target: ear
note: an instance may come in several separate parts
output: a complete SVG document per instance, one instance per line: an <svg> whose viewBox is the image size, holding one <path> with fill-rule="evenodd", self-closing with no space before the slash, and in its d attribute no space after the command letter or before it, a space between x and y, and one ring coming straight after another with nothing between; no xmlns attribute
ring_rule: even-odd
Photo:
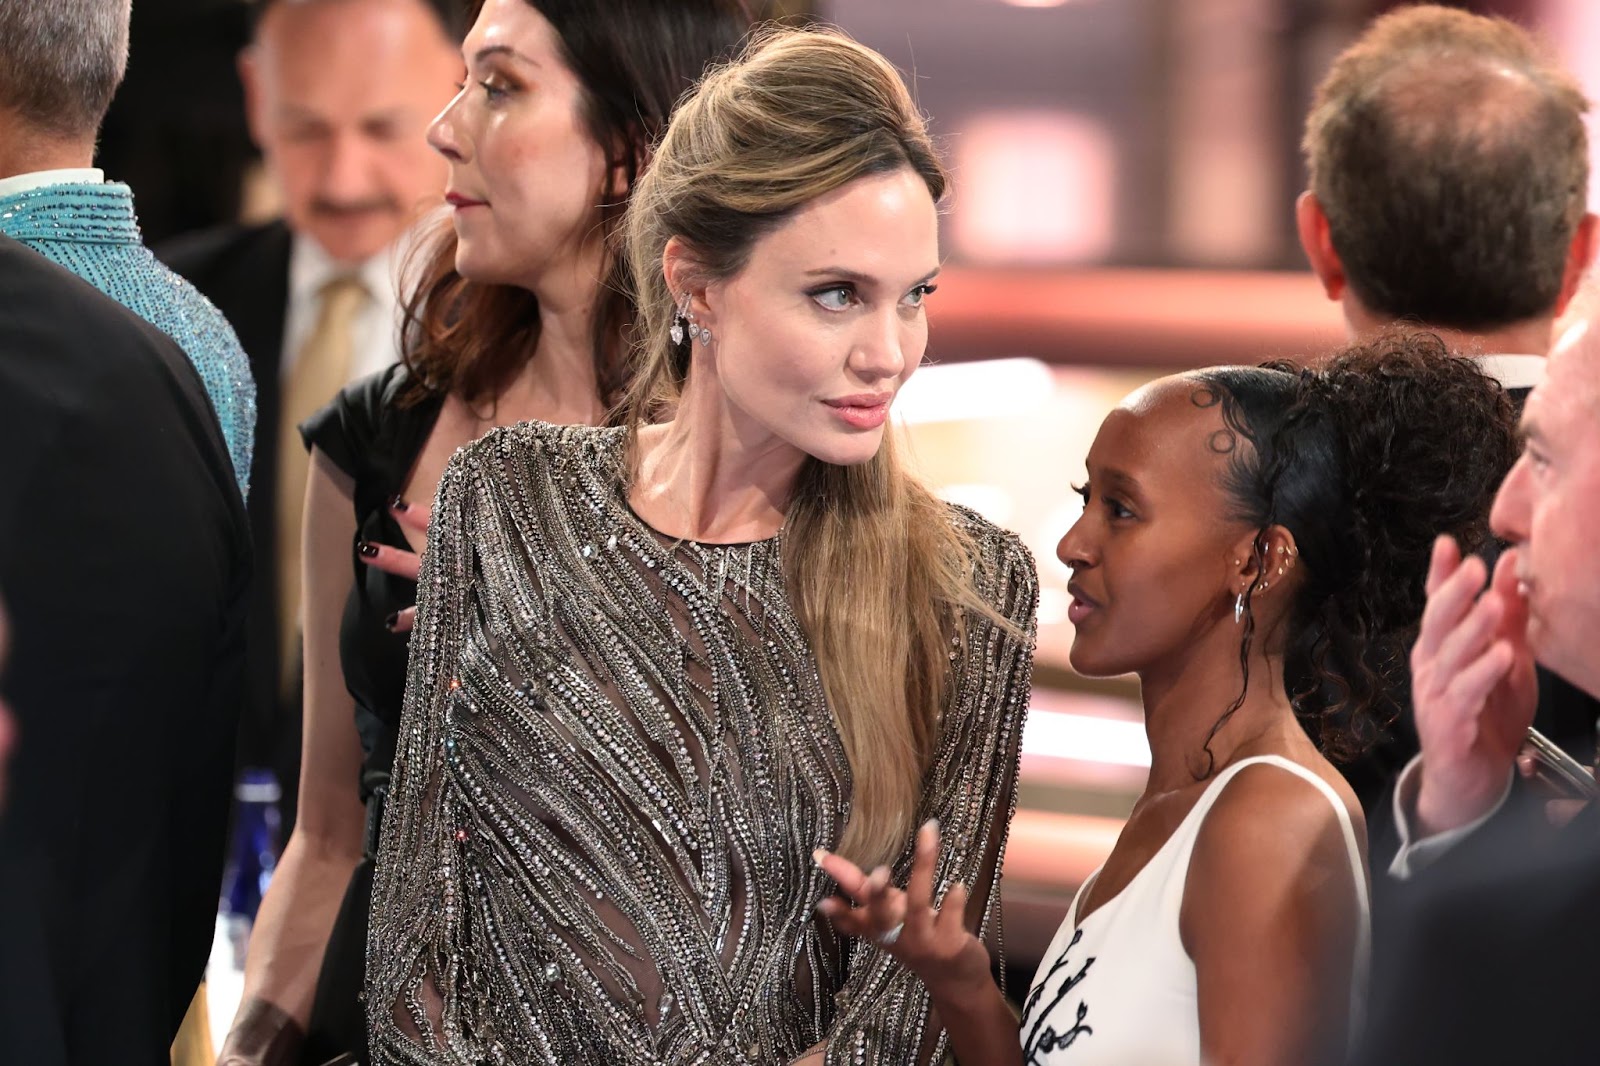
<svg viewBox="0 0 1600 1066"><path fill-rule="evenodd" d="M1340 258L1333 245L1327 217L1314 193L1308 190L1301 193L1296 202L1296 223L1300 244L1328 299L1337 301L1343 298L1346 288L1346 278Z"/></svg>
<svg viewBox="0 0 1600 1066"><path fill-rule="evenodd" d="M264 145L263 131L266 125L260 80L261 74L257 45L249 45L240 51L236 59L236 68L242 85L247 126L252 140L258 149Z"/></svg>
<svg viewBox="0 0 1600 1066"><path fill-rule="evenodd" d="M1229 588L1234 596L1253 588L1252 596L1270 592L1275 587L1291 581L1298 567L1298 548L1292 533L1282 525L1274 525L1262 530L1253 530L1238 539L1233 546L1230 571Z"/></svg>
<svg viewBox="0 0 1600 1066"><path fill-rule="evenodd" d="M1587 212L1580 221L1568 250L1561 287L1554 310L1557 316L1563 313L1578 289L1597 251L1597 216Z"/></svg>
<svg viewBox="0 0 1600 1066"><path fill-rule="evenodd" d="M691 246L682 237L672 236L664 247L662 265L664 278L676 306L681 307L686 297L690 300L690 311L698 316L706 312L705 293L706 286L700 265Z"/></svg>
<svg viewBox="0 0 1600 1066"><path fill-rule="evenodd" d="M623 143L615 144L609 158L606 193L609 202L620 204L630 196L631 190L628 179L629 168L624 161L629 156L635 180L644 174L653 154L650 144L641 131L634 131L637 135Z"/></svg>

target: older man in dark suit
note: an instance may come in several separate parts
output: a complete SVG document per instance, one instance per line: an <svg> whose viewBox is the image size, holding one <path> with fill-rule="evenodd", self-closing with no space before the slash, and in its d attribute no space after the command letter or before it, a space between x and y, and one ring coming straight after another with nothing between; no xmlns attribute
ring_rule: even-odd
<svg viewBox="0 0 1600 1066"><path fill-rule="evenodd" d="M2 690L17 719L16 747L0 831L0 1062L35 1065L161 1064L204 970L215 922L236 724L243 693L244 631L251 563L247 520L220 428L193 366L169 338L86 283L9 239L0 242L0 525L0 576L12 640Z"/></svg>
<svg viewBox="0 0 1600 1066"><path fill-rule="evenodd" d="M422 210L441 201L446 175L442 158L426 145L426 128L461 78L459 5L450 0L259 0L252 41L240 59L249 123L270 175L283 193L284 218L264 225L218 229L182 238L157 252L223 310L248 353L257 383L259 417L249 506L260 575L251 617L250 686L242 756L247 764L272 766L283 780L286 822L292 822L299 753L299 536L306 477L306 451L294 428L348 382L384 368L398 358L397 279L409 228Z"/></svg>
<svg viewBox="0 0 1600 1066"><path fill-rule="evenodd" d="M1485 801L1510 775L1520 738L1534 714L1534 661L1561 673L1589 694L1600 698L1600 565L1592 540L1600 522L1600 325L1587 322L1565 335L1551 356L1548 374L1527 400L1523 420L1528 446L1500 490L1491 518L1496 533L1512 543L1485 590L1486 566L1441 541L1428 578L1429 601L1413 657L1414 701L1429 771L1417 806L1424 815ZM1597 1059L1595 1005L1600 999L1600 812L1591 808L1558 833L1536 817L1518 835L1500 834L1494 851L1477 850L1475 863L1457 865L1448 879L1431 878L1403 924L1396 927L1395 963L1373 1003L1373 1020L1362 1064L1589 1064Z"/></svg>

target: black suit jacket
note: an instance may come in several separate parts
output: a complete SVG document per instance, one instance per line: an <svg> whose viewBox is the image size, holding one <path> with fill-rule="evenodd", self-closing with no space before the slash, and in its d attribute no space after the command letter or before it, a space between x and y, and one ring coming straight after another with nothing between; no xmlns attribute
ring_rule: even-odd
<svg viewBox="0 0 1600 1066"><path fill-rule="evenodd" d="M278 580L275 504L277 495L278 429L282 402L280 370L289 295L288 280L292 235L281 221L250 227L231 226L189 235L156 249L157 255L217 305L233 326L248 357L257 385L258 416L248 509L256 556L256 581L249 614L248 693L240 739L240 759L243 764L274 767L283 786L285 826L292 824L298 772L299 708L282 705L281 657L297 650L280 648L276 593Z"/></svg>
<svg viewBox="0 0 1600 1066"><path fill-rule="evenodd" d="M11 619L12 647L2 686L20 724L8 798L0 820L0 1061L38 1066L115 1063L155 1066L168 1062L168 1047L205 968L215 921L237 719L243 689L244 625L250 575L249 530L223 438L200 380L177 344L94 288L10 240L0 239L0 585Z"/></svg>
<svg viewBox="0 0 1600 1066"><path fill-rule="evenodd" d="M1594 1061L1600 1030L1588 1034L1588 1058L1566 1057L1558 1048L1579 1033L1561 1028L1587 1012L1553 1011L1554 999L1528 998L1529 987L1543 987L1545 970L1566 973L1555 998L1573 991L1572 954L1585 954L1588 973L1596 973L1596 944L1574 952L1564 940L1570 933L1600 935L1600 923L1574 914L1570 884L1541 888L1542 880L1558 872L1563 880L1584 876L1583 861L1593 861L1591 882L1600 888L1600 829L1591 828L1600 812L1590 812L1566 830L1555 830L1545 815L1546 794L1515 776L1508 799L1487 822L1406 881L1398 882L1386 873L1400 842L1393 819L1393 777L1369 814L1373 879L1373 970L1370 1038L1357 1060L1363 1064L1427 1062L1488 1063ZM1593 759L1598 700L1540 666L1535 726L1584 763ZM1539 937L1523 942L1541 918L1522 909L1560 912ZM1415 732L1408 727L1399 765L1417 751ZM1513 389L1511 394L1519 409L1529 390ZM1589 901L1590 915L1600 903L1599 894ZM1600 995L1599 979L1587 987Z"/></svg>
<svg viewBox="0 0 1600 1066"><path fill-rule="evenodd" d="M1391 960L1376 980L1367 1034L1353 1061L1360 1066L1407 1066L1414 1063L1447 1063L1453 1066L1502 1066L1525 1063L1543 1066L1588 1066L1600 1059L1596 1004L1600 997L1600 813L1591 807L1563 831L1552 831L1539 812L1525 810L1521 833L1510 831L1502 820L1495 847L1450 857L1450 877L1436 876L1419 885L1386 933Z"/></svg>

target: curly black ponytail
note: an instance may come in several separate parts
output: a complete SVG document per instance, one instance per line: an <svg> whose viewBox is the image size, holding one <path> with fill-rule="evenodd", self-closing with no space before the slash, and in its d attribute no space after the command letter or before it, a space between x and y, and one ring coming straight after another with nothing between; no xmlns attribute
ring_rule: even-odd
<svg viewBox="0 0 1600 1066"><path fill-rule="evenodd" d="M1222 486L1235 504L1234 516L1261 529L1280 524L1295 536L1303 579L1288 622L1285 670L1289 696L1307 731L1330 758L1347 761L1365 751L1400 709L1407 685L1406 660L1423 610L1425 578L1434 537L1452 534L1469 553L1489 544L1488 516L1497 487L1517 457L1514 408L1503 390L1470 360L1454 356L1435 334L1393 330L1370 342L1343 349L1314 369L1276 361L1257 368L1216 368L1195 375L1204 387L1196 402L1219 402L1227 431L1251 446L1229 446ZM1240 646L1246 686L1253 629L1251 587L1244 600L1248 618ZM1263 536L1256 541L1258 582L1268 569ZM1212 729L1211 737L1242 703L1244 691Z"/></svg>

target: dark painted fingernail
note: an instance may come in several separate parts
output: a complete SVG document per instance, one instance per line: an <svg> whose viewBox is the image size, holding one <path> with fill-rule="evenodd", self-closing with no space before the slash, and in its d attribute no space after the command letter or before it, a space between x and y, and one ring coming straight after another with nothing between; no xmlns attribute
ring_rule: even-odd
<svg viewBox="0 0 1600 1066"><path fill-rule="evenodd" d="M358 542L357 547L358 552L362 557L369 558L374 558L379 554L377 546L363 540Z"/></svg>
<svg viewBox="0 0 1600 1066"><path fill-rule="evenodd" d="M398 623L399 617L399 611L388 614L385 620L385 626L390 632L394 632Z"/></svg>
<svg viewBox="0 0 1600 1066"><path fill-rule="evenodd" d="M397 494L389 502L390 508L398 512L405 513L409 508L409 503L403 499L403 497Z"/></svg>

